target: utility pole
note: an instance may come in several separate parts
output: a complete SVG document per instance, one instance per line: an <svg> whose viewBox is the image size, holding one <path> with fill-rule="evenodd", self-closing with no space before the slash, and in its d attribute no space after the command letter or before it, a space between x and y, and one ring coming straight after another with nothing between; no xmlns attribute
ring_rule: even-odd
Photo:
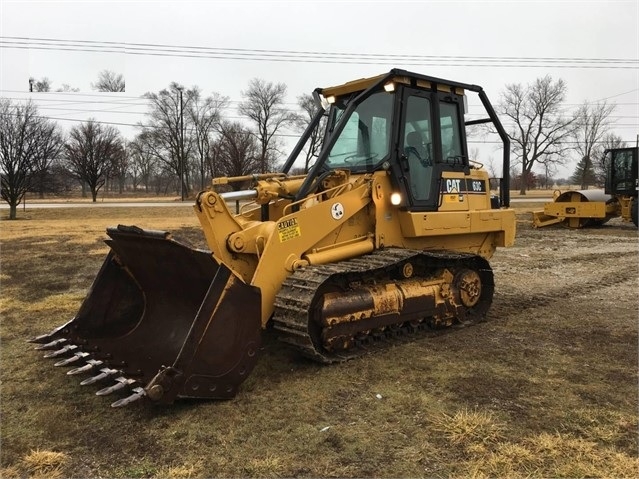
<svg viewBox="0 0 639 479"><path fill-rule="evenodd" d="M180 116L180 135L179 162L180 174L181 196L181 201L184 201L185 197L184 186L184 135L183 112L183 88L181 86L177 88L179 92Z"/></svg>

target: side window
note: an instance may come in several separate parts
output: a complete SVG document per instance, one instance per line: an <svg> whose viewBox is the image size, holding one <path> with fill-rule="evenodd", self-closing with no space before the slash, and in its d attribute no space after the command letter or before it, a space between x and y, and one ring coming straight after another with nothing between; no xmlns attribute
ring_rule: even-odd
<svg viewBox="0 0 639 479"><path fill-rule="evenodd" d="M463 159L462 156L461 139L459 127L458 109L456 103L440 102L440 120L441 136L442 160L446 163L455 164L461 164Z"/></svg>
<svg viewBox="0 0 639 479"><path fill-rule="evenodd" d="M402 151L408 162L410 183L409 185L411 194L415 200L426 200L430 197L433 160L431 126L430 127L431 110L430 99L418 96L409 96L406 103L406 111L402 142Z"/></svg>
<svg viewBox="0 0 639 479"><path fill-rule="evenodd" d="M632 190L635 185L635 180L633 177L632 165L633 153L630 149L626 151L620 151L613 155L614 161L614 180L613 189L616 191Z"/></svg>

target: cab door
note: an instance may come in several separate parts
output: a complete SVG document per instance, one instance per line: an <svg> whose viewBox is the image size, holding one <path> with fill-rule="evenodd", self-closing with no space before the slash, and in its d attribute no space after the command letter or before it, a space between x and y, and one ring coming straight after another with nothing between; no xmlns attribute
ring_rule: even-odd
<svg viewBox="0 0 639 479"><path fill-rule="evenodd" d="M435 173L435 156L432 105L431 93L423 90L404 88L402 102L403 107L401 112L398 145L399 163L408 205L410 210L436 210L438 201L437 180Z"/></svg>
<svg viewBox="0 0 639 479"><path fill-rule="evenodd" d="M606 183L606 194L621 195L633 196L637 194L638 162L637 156L639 151L639 148L621 148L617 149L608 150L606 161L608 165Z"/></svg>
<svg viewBox="0 0 639 479"><path fill-rule="evenodd" d="M451 209L469 209L464 194L467 190L465 177L469 172L464 126L462 122L462 96L439 91L420 90L407 87L403 89L398 144L400 174L407 197L407 205L411 211L437 211L441 206L446 194L457 193L459 204Z"/></svg>

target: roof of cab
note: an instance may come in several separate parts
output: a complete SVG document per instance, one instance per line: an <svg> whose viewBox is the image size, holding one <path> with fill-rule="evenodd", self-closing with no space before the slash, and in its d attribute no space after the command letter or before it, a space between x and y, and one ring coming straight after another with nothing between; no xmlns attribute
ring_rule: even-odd
<svg viewBox="0 0 639 479"><path fill-rule="evenodd" d="M389 72L371 77L354 80L348 82L340 85L318 89L325 97L334 96L339 96L365 90L370 87L379 83L395 82L430 89L435 85L437 90L442 91L450 91L454 87L456 94L463 94L463 90L480 91L481 87L449 80L441 79L399 69L394 69Z"/></svg>

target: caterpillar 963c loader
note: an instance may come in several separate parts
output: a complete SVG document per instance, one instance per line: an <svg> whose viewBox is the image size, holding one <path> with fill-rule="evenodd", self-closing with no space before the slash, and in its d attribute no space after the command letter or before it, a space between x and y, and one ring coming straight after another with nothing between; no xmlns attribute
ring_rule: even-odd
<svg viewBox="0 0 639 479"><path fill-rule="evenodd" d="M639 148L635 147L610 149L604 152L605 158L606 177L604 190L575 190L555 193L553 202L545 204L543 210L533 212L533 226L537 228L557 224L561 224L573 228L580 228L588 226L600 226L615 217L621 217L625 222L632 221L635 226L639 226L638 215L638 191L639 185L638 164Z"/></svg>
<svg viewBox="0 0 639 479"><path fill-rule="evenodd" d="M502 180L498 195L491 195L487 172L468 158L465 125L492 121L504 144L503 171L509 172L509 141L484 91L479 87L394 69L385 74L315 91L315 98L323 105L279 173L213 179L213 189L199 193L193 209L201 223L210 251L195 250L171 238L169 233L122 225L107 229L111 249L76 317L33 342L60 366L74 366L67 374L92 373L82 384L111 382L96 393L101 396L120 390L127 394L112 404L117 407L142 399L169 404L177 398L231 398L251 371L259 354L262 328L273 326L280 339L314 360L325 363L342 361L382 344L379 339L477 320L485 315L492 301L494 282L488 261L497 247L514 244L515 214L509 207L508 178ZM296 159L324 114L328 119L322 150L307 175L289 175ZM477 93L488 118L464 122L464 97ZM224 184L251 181L250 189L220 194ZM240 213L232 213L226 201L244 200Z"/></svg>

